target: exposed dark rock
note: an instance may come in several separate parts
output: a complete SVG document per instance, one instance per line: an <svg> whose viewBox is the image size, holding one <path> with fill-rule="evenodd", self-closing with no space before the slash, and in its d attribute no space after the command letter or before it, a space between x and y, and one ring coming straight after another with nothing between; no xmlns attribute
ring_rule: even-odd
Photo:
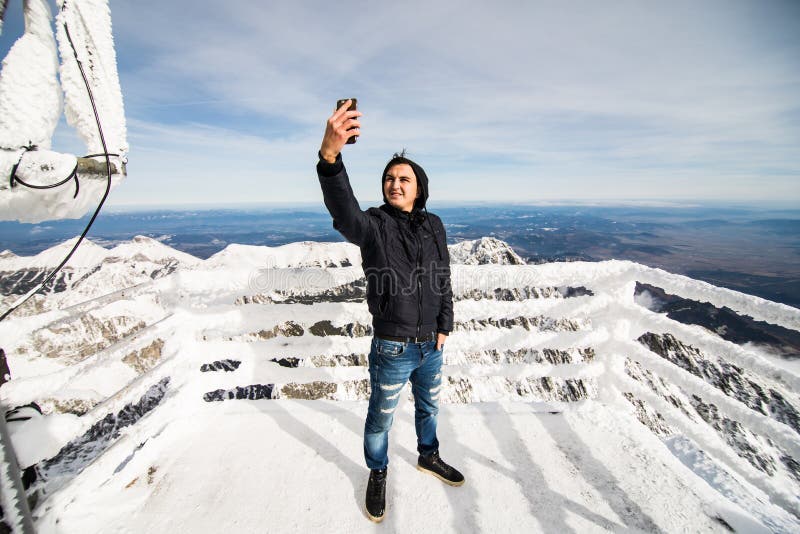
<svg viewBox="0 0 800 534"><path fill-rule="evenodd" d="M781 455L780 460L783 464L789 473L796 481L800 482L800 463L793 458L787 455Z"/></svg>
<svg viewBox="0 0 800 534"><path fill-rule="evenodd" d="M142 374L154 368L161 359L164 342L162 339L155 339L152 343L145 347L136 351L132 352L124 357L122 361L135 369L137 373Z"/></svg>
<svg viewBox="0 0 800 534"><path fill-rule="evenodd" d="M674 431L668 426L662 415L654 410L643 401L637 398L630 392L622 393L628 401L634 406L636 415L640 422L646 426L655 434L661 437L672 435Z"/></svg>
<svg viewBox="0 0 800 534"><path fill-rule="evenodd" d="M478 265L525 265L525 260L517 254L509 244L497 238L488 236L478 239L458 242L448 247L450 256L450 260L452 264Z"/></svg>
<svg viewBox="0 0 800 534"><path fill-rule="evenodd" d="M445 354L445 364L520 364L549 363L554 365L590 362L594 359L594 349L588 348L563 350L551 349L538 350L525 348L514 350L508 349L504 350L492 349ZM368 363L368 353L351 353L349 354L315 355L308 357L312 367L362 366L366 367ZM271 359L283 367L298 367L303 358L285 357Z"/></svg>
<svg viewBox="0 0 800 534"><path fill-rule="evenodd" d="M684 397L682 393L677 392L672 389L676 387L650 371L642 367L639 363L628 358L625 363L625 372L632 378L646 385L655 393L666 400L675 407L679 409L689 420L696 421L696 412L689 406L688 401L685 404L677 395Z"/></svg>
<svg viewBox="0 0 800 534"><path fill-rule="evenodd" d="M290 368L297 368L302 359L291 357L286 358L279 358L281 359L273 358L271 361L278 363L280 366Z"/></svg>
<svg viewBox="0 0 800 534"><path fill-rule="evenodd" d="M361 278L354 281L331 288L320 290L294 289L277 291L269 294L246 295L236 298L235 305L254 304L301 304L310 305L322 302L364 302L366 298L366 278ZM568 298L594 295L592 291L582 286L575 287L567 286L557 287L553 286L541 287L526 286L521 288L496 288L492 290L478 289L469 289L462 292L453 294L453 301L487 299L501 301L518 301L541 298Z"/></svg>
<svg viewBox="0 0 800 534"><path fill-rule="evenodd" d="M784 454L781 457L781 462L786 469L792 477L798 482L800 482L800 464L793 458Z"/></svg>
<svg viewBox="0 0 800 534"><path fill-rule="evenodd" d="M305 400L334 399L337 388L337 384L329 382L317 381L306 383L289 383L282 386L280 392L280 397L288 399L301 399Z"/></svg>
<svg viewBox="0 0 800 534"><path fill-rule="evenodd" d="M164 277L169 275L176 271L180 266L180 262L171 258L165 265L159 269L152 271L150 274L151 279L156 279Z"/></svg>
<svg viewBox="0 0 800 534"><path fill-rule="evenodd" d="M464 378L446 377L448 386L446 391L445 391L439 396L446 396L446 398L452 402L459 401L466 403L471 402L473 387L469 379Z"/></svg>
<svg viewBox="0 0 800 534"><path fill-rule="evenodd" d="M23 269L16 271L0 272L0 294L7 295L23 295L43 282L47 277L52 269ZM49 292L58 293L65 291L70 284L69 280L75 275L74 271L66 265L44 288Z"/></svg>
<svg viewBox="0 0 800 534"><path fill-rule="evenodd" d="M38 477L36 467L35 465L31 465L24 469L22 473L22 477L23 489L28 490L32 484L36 481Z"/></svg>
<svg viewBox="0 0 800 534"><path fill-rule="evenodd" d="M769 393L768 410L775 419L785 423L800 433L800 416L797 409L792 405L778 392L773 389L769 389Z"/></svg>
<svg viewBox="0 0 800 534"><path fill-rule="evenodd" d="M96 265L89 271L80 276L78 279L73 282L72 287L77 286L84 282L102 269L102 265Z"/></svg>
<svg viewBox="0 0 800 534"><path fill-rule="evenodd" d="M145 322L135 317L123 315L99 318L90 313L70 317L65 320L56 322L33 332L30 337L30 341L36 352L46 357L57 359L63 363L71 364L79 362L116 343L135 334L147 326Z"/></svg>
<svg viewBox="0 0 800 534"><path fill-rule="evenodd" d="M255 400L276 398L273 394L275 391L275 384L269 384L263 385L259 384L240 387L228 390L220 389L205 393L203 399L207 402L240 399Z"/></svg>
<svg viewBox="0 0 800 534"><path fill-rule="evenodd" d="M312 366L317 367L355 366L362 366L366 367L368 364L368 354L358 354L353 353L346 355L319 355L311 356L311 360Z"/></svg>
<svg viewBox="0 0 800 534"><path fill-rule="evenodd" d="M362 379L360 380L354 380L342 382L339 386L339 389L342 393L344 398L350 399L354 398L368 400L370 393L370 383L369 379Z"/></svg>
<svg viewBox="0 0 800 534"><path fill-rule="evenodd" d="M750 342L769 346L791 359L800 358L800 332L762 321L755 321L751 317L739 314L727 307L719 308L709 303L696 301L667 293L662 289L652 285L637 282L635 295L648 291L655 299L654 304L658 307L654 310L661 313L666 312L668 317L681 323L700 325L727 340L740 345Z"/></svg>
<svg viewBox="0 0 800 534"><path fill-rule="evenodd" d="M269 330L262 330L251 335L260 339L269 339L274 338L280 335L288 337L298 337L304 335L304 330L302 326L292 321L288 321L276 326Z"/></svg>
<svg viewBox="0 0 800 534"><path fill-rule="evenodd" d="M200 370L202 372L219 371L232 372L236 370L241 365L241 361L229 359L225 359L223 360L215 361L211 363L202 364Z"/></svg>
<svg viewBox="0 0 800 534"><path fill-rule="evenodd" d="M493 377L447 377L447 381L440 398L443 402L454 403L470 403L482 399L476 396L476 391L487 392L494 391L502 395L509 392L514 394L522 400L545 402L553 401L562 402L572 402L595 396L596 386L595 380L554 379L549 377L532 377L520 379Z"/></svg>
<svg viewBox="0 0 800 534"><path fill-rule="evenodd" d="M722 525L728 532L734 533L736 532L734 528L726 521L721 517L719 516L715 516L712 518Z"/></svg>
<svg viewBox="0 0 800 534"><path fill-rule="evenodd" d="M352 282L322 290L313 290L301 289L276 291L272 294L260 294L240 297L234 302L238 305L249 304L301 304L310 305L322 302L363 302L366 298L366 278L361 278Z"/></svg>
<svg viewBox="0 0 800 534"><path fill-rule="evenodd" d="M325 337L334 335L352 337L362 337L372 335L372 325L363 325L359 323L348 323L339 327L333 326L330 320L322 320L309 327L309 331L312 335Z"/></svg>
<svg viewBox="0 0 800 534"><path fill-rule="evenodd" d="M771 476L776 472L776 461L764 452L764 447L758 443L759 437L743 427L738 421L732 420L720 415L718 408L714 405L703 401L700 397L692 395L692 403L700 416L719 433L722 438L734 449L738 455L745 459L757 469Z"/></svg>
<svg viewBox="0 0 800 534"><path fill-rule="evenodd" d="M0 347L0 386L11 379L11 373L6 357L5 351Z"/></svg>
<svg viewBox="0 0 800 534"><path fill-rule="evenodd" d="M89 412L97 404L97 400L91 399L74 398L69 399L44 398L40 400L46 414L61 413L67 413L81 416Z"/></svg>
<svg viewBox="0 0 800 534"><path fill-rule="evenodd" d="M41 463L39 470L45 480L60 477L71 477L77 474L92 461L106 450L119 435L121 429L134 424L159 404L166 393L170 381L170 377L165 377L149 388L141 398L135 403L125 405L117 414L110 413L96 423L86 432L81 436L72 440L59 451L56 456Z"/></svg>
<svg viewBox="0 0 800 534"><path fill-rule="evenodd" d="M148 467L147 477L147 481L148 485L152 485L154 481L154 476L157 471L157 467L153 466Z"/></svg>
<svg viewBox="0 0 800 534"><path fill-rule="evenodd" d="M538 287L527 286L520 288L496 288L493 290L489 290L474 288L467 289L459 293L453 293L453 301L466 300L481 300L485 299L501 301L521 301L529 299L548 298L569 298L587 295L593 295L593 292L582 286L578 287Z"/></svg>
<svg viewBox="0 0 800 534"><path fill-rule="evenodd" d="M594 359L594 350L590 347L586 348L565 350L549 349L538 350L525 348L514 350L508 349L504 350L492 349L445 354L445 364L520 364L549 363L554 365L590 362ZM312 367L363 366L368 366L368 353L352 354L313 355L309 357ZM290 357L271 359L283 367L298 367L303 359Z"/></svg>
<svg viewBox="0 0 800 534"><path fill-rule="evenodd" d="M565 298L568 298L584 296L594 296L594 293L589 289L583 286L579 286L575 287L568 286L566 287L559 287L559 290Z"/></svg>
<svg viewBox="0 0 800 534"><path fill-rule="evenodd" d="M522 397L535 399L541 401L573 402L594 396L596 385L594 380L572 379L559 379L551 377L542 377L517 380L508 380L509 384L515 387L517 394Z"/></svg>
<svg viewBox="0 0 800 534"><path fill-rule="evenodd" d="M771 417L790 426L795 432L800 433L800 412L780 392L759 383L760 378L718 357L708 357L699 350L683 343L668 333L659 335L648 332L639 337L638 341L660 356L684 369L720 390L730 397L743 403L754 411Z"/></svg>
<svg viewBox="0 0 800 534"><path fill-rule="evenodd" d="M504 328L522 327L526 330L547 331L579 331L580 327L577 322L571 319L564 318L560 319L542 316L530 317L521 317L494 319L495 318L483 319L473 319L466 321L456 321L453 330L482 330L489 327Z"/></svg>
<svg viewBox="0 0 800 534"><path fill-rule="evenodd" d="M706 402L696 395L685 396L678 386L668 382L648 370L643 369L636 361L628 360L626 364L626 372L633 378L647 385L657 394L678 408L691 420L696 421L698 416L716 431L737 454L746 460L755 468L771 476L777 472L776 458L780 458L790 475L800 479L797 469L798 465L784 453L769 439L758 435L746 428L739 422L722 416L716 406ZM640 403L632 394L626 392L625 396L637 407L637 418L659 436L663 430L669 431L669 427L661 428L660 416L644 403ZM640 407L645 411L641 414ZM781 457L788 458L788 462Z"/></svg>

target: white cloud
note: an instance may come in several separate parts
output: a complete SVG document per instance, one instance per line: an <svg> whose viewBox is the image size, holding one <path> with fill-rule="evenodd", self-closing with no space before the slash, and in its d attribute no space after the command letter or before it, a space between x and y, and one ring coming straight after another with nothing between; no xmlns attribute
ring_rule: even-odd
<svg viewBox="0 0 800 534"><path fill-rule="evenodd" d="M112 6L123 82L131 125L131 170L148 169L142 180L170 179L194 186L190 194L217 199L214 176L242 182L243 191L270 181L282 184L280 196L301 201L312 195L314 176L308 176L326 119L336 98L356 95L364 112L362 138L346 154L358 190L371 191L372 177L391 153L405 146L427 167L446 199L584 198L753 199L800 198L796 182L800 174L800 66L796 61L800 41L792 30L800 21L799 10L790 3L671 2L667 3L579 3L505 2L484 5L459 2L374 4L306 2L288 4L202 1L118 3ZM164 137L166 151L147 140ZM181 160L167 163L170 153Z"/></svg>

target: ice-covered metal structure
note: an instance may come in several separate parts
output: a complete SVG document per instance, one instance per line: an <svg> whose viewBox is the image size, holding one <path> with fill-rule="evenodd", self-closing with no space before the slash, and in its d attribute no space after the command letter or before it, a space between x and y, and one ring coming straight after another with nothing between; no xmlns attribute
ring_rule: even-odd
<svg viewBox="0 0 800 534"><path fill-rule="evenodd" d="M108 179L103 136L112 168L112 188L125 176L125 163L128 150L123 102L117 70L108 0L59 0L54 33L52 14L47 0L23 0L25 31L12 47L3 61L0 73L0 220L14 220L31 223L62 218L79 218L98 205L106 188ZM86 155L65 154L52 150L52 137L63 114L86 145ZM5 3L0 15L6 15Z"/></svg>
<svg viewBox="0 0 800 534"><path fill-rule="evenodd" d="M97 214L110 189L125 176L125 164L128 150L122 94L119 82L107 0L59 0L54 34L52 13L47 0L23 0L24 33L13 45L4 59L0 73L0 219L32 223L48 220L81 217L91 210ZM5 428L5 410L0 403L0 506L4 512L1 526L13 532L34 532L26 497L20 480L16 456ZM51 150L53 135L63 115L86 145L86 155L67 154ZM0 0L0 33L7 12L8 0Z"/></svg>

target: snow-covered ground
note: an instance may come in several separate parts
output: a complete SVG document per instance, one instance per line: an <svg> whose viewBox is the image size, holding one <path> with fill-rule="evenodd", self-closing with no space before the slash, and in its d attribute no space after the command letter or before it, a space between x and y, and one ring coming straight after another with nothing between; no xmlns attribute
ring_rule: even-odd
<svg viewBox="0 0 800 534"><path fill-rule="evenodd" d="M417 471L412 402L400 407L391 435L387 517L383 528L398 532L617 532L626 530L652 532L724 532L718 516L737 528L749 520L674 458L664 454L664 446L629 414L620 414L593 401L560 414L538 412L526 403L487 403L445 406L439 419L443 458L461 468L468 482L456 489ZM131 445L117 445L85 469L81 477L47 501L38 525L41 532L167 532L185 533L226 531L249 532L373 532L376 527L365 518L363 504L368 472L362 462L363 402L261 400L181 407L182 414L169 421L157 416L141 424L162 429L132 453L130 446L142 439L138 432L123 439Z"/></svg>

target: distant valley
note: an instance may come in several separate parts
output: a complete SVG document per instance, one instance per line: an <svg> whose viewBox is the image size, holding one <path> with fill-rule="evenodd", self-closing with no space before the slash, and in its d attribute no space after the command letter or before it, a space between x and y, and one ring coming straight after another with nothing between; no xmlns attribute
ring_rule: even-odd
<svg viewBox="0 0 800 534"><path fill-rule="evenodd" d="M553 261L627 259L800 308L800 210L775 210L746 207L682 207L477 205L457 206L430 206L445 221L450 243L490 236L503 240L531 264ZM130 240L134 235L145 235L200 258L207 258L231 243L276 246L299 241L337 242L344 239L332 227L330 216L322 205L190 210L156 210L103 213L88 236L97 244L110 246ZM8 249L19 255L32 255L80 233L87 222L83 219L39 224L0 223L0 250Z"/></svg>

